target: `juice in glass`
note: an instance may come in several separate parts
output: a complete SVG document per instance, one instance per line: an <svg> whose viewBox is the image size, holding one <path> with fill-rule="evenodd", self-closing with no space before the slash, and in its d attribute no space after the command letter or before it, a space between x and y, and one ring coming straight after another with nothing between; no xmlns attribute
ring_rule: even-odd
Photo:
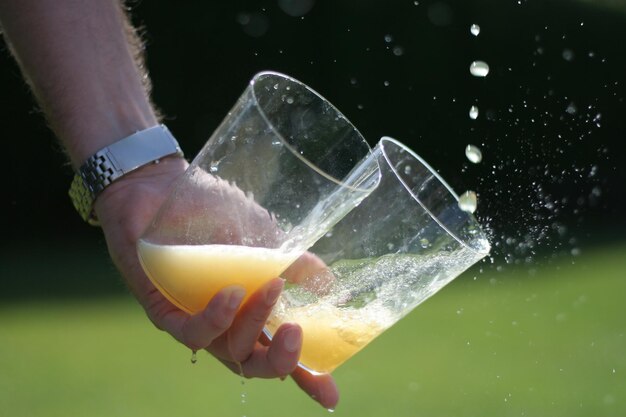
<svg viewBox="0 0 626 417"><path fill-rule="evenodd" d="M239 285L246 289L246 298L270 280L279 276L297 257L299 253L267 248L230 245L160 245L141 240L138 243L138 254L143 267L152 282L171 302L188 313L193 314L203 310L214 295L221 289L230 285Z"/></svg>

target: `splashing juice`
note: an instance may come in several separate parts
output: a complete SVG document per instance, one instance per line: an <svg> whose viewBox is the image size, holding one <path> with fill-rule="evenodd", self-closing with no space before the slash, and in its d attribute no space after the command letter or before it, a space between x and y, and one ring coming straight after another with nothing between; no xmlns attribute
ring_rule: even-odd
<svg viewBox="0 0 626 417"><path fill-rule="evenodd" d="M298 257L299 253L266 248L229 245L159 245L140 240L138 244L138 251L141 264L152 282L166 298L183 310L192 314L202 311L219 290L230 285L238 285L244 287L247 295L242 304L246 301L247 297L273 278L277 277Z"/></svg>
<svg viewBox="0 0 626 417"><path fill-rule="evenodd" d="M463 245L447 251L440 251L435 245L429 244L421 254L390 254L379 257L339 260L328 267L335 278L332 288L323 294L318 294L296 285L286 287L266 327L273 335L281 323L292 322L298 323L303 328L303 344L299 363L314 373L330 373L417 306L438 291L467 268L473 261L483 256Z"/></svg>
<svg viewBox="0 0 626 417"><path fill-rule="evenodd" d="M310 371L314 373L330 373L363 348L370 342L384 331L388 326L382 323L380 319L372 316L371 312L364 309L343 309L328 304L320 303L304 307L288 308L272 317L268 323L267 327L270 332L274 333L280 324L286 322L296 322L303 328L303 345L299 362Z"/></svg>

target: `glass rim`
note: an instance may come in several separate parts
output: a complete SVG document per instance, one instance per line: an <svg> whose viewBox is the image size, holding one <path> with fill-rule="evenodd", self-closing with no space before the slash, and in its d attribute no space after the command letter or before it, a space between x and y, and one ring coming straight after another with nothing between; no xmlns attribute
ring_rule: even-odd
<svg viewBox="0 0 626 417"><path fill-rule="evenodd" d="M380 144L381 152L389 167L397 178L415 201L417 201L420 205L438 225L463 246L476 253L484 256L488 254L491 248L485 233L476 218L472 213L464 212L467 216L469 220L477 225L481 235L488 244L485 250L480 250L468 244L466 240L462 238L452 231L440 220L428 208L408 186L390 160L384 146L385 142L390 142L407 152L412 156L432 174L448 191L458 204L459 197L449 184L422 158L415 152L398 140L388 136L383 136L380 140Z"/></svg>
<svg viewBox="0 0 626 417"><path fill-rule="evenodd" d="M362 161L371 157L373 150L361 133L351 121L335 106L328 100L308 85L292 77L282 73L268 70L260 72L255 74L249 83L251 94L254 100L255 105L263 119L287 149L297 158L314 171L323 177L340 186L358 191L371 192L376 188L380 180L380 169L378 169L378 180L370 187L360 187L350 185L323 170L307 158L298 152L283 136L269 119L266 114L258 99L255 88L255 84L260 78L270 76L286 80L304 87L308 92L327 103L337 116L343 118L356 133L366 147L367 151L360 160L355 163L352 169L358 166Z"/></svg>

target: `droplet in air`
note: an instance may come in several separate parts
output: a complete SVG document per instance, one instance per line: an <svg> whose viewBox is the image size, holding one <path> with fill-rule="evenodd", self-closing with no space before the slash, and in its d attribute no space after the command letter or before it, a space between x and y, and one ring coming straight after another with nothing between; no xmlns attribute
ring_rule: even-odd
<svg viewBox="0 0 626 417"><path fill-rule="evenodd" d="M471 74L476 77L485 77L488 75L489 71L489 66L486 62L482 61L473 61L471 64L469 69Z"/></svg>
<svg viewBox="0 0 626 417"><path fill-rule="evenodd" d="M404 174L406 175L410 175L410 174L412 170L411 166L410 165L406 165L404 168Z"/></svg>
<svg viewBox="0 0 626 417"><path fill-rule="evenodd" d="M399 46L395 46L393 49L393 54L396 56L402 56L404 54L404 50L403 47Z"/></svg>
<svg viewBox="0 0 626 417"><path fill-rule="evenodd" d="M571 49L567 48L563 50L562 55L563 59L569 62L571 62L574 58L574 53Z"/></svg>
<svg viewBox="0 0 626 417"><path fill-rule="evenodd" d="M476 24L472 24L470 28L471 35L478 36L480 32L480 26Z"/></svg>
<svg viewBox="0 0 626 417"><path fill-rule="evenodd" d="M469 113L469 117L474 120L477 119L478 115L479 115L479 111L477 106L473 105L474 106L471 106Z"/></svg>
<svg viewBox="0 0 626 417"><path fill-rule="evenodd" d="M193 350L192 349L191 363L194 364L197 362L197 351Z"/></svg>
<svg viewBox="0 0 626 417"><path fill-rule="evenodd" d="M577 113L577 107L574 102L570 102L565 110L567 113L573 115Z"/></svg>
<svg viewBox="0 0 626 417"><path fill-rule="evenodd" d="M388 34L386 35L385 35L384 39L386 43L389 43L393 41L393 39L392 35Z"/></svg>
<svg viewBox="0 0 626 417"><path fill-rule="evenodd" d="M468 144L465 150L465 154L468 160L471 162L476 164L481 162L482 158L482 153L480 149L476 146L474 145Z"/></svg>
<svg viewBox="0 0 626 417"><path fill-rule="evenodd" d="M312 0L279 0L278 4L281 10L290 16L295 17L304 17L313 7L316 1Z"/></svg>
<svg viewBox="0 0 626 417"><path fill-rule="evenodd" d="M467 191L459 197L458 204L459 208L463 211L469 213L474 213L477 207L477 196L475 192L471 191Z"/></svg>
<svg viewBox="0 0 626 417"><path fill-rule="evenodd" d="M329 408L326 410L330 413L334 413L335 409L333 408Z"/></svg>

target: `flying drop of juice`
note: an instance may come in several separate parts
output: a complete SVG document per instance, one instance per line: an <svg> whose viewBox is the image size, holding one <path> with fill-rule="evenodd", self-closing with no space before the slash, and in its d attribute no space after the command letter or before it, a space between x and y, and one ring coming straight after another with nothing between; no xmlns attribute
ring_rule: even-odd
<svg viewBox="0 0 626 417"><path fill-rule="evenodd" d="M191 363L194 364L197 362L197 352L194 350L192 350Z"/></svg>
<svg viewBox="0 0 626 417"><path fill-rule="evenodd" d="M477 207L477 196L475 192L471 191L467 191L459 197L458 204L460 209L468 213L474 213Z"/></svg>
<svg viewBox="0 0 626 417"><path fill-rule="evenodd" d="M469 69L471 74L476 77L485 77L488 75L489 71L489 66L486 62L482 61L473 61L471 64Z"/></svg>
<svg viewBox="0 0 626 417"><path fill-rule="evenodd" d="M471 106L469 113L469 117L474 120L477 119L478 115L479 115L479 111L477 106L473 105L474 106Z"/></svg>
<svg viewBox="0 0 626 417"><path fill-rule="evenodd" d="M481 162L482 158L482 153L480 149L476 146L474 145L468 144L465 150L465 154L468 160L473 163L476 164Z"/></svg>
<svg viewBox="0 0 626 417"><path fill-rule="evenodd" d="M476 24L472 24L470 28L471 35L478 36L480 32L480 26Z"/></svg>

